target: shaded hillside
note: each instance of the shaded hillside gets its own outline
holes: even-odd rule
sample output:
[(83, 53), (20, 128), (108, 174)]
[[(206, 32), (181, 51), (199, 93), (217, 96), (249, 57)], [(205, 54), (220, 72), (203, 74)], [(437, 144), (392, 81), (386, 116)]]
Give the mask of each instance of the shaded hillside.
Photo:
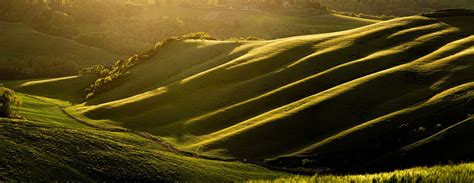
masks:
[[(124, 13), (122, 7), (114, 7), (107, 3), (85, 3), (83, 4), (76, 4), (71, 13), (74, 17), (79, 19), (80, 25), (78, 23), (79, 33), (75, 39), (82, 43), (110, 50), (116, 53), (123, 53), (132, 54), (141, 52), (146, 49), (151, 48), (156, 42), (165, 40), (171, 37), (184, 35), (195, 32), (207, 32), (214, 37), (221, 39), (255, 37), (266, 39), (273, 39), (292, 36), (319, 33), (324, 33), (350, 29), (370, 24), (374, 22), (369, 20), (349, 18), (333, 15), (321, 15), (316, 11), (312, 13), (295, 11), (296, 14), (302, 14), (305, 16), (285, 15), (276, 12), (233, 10), (225, 8), (199, 8), (175, 6), (150, 7), (133, 17), (116, 16)], [(106, 19), (98, 22), (90, 22), (96, 19)], [(95, 14), (99, 16), (90, 16)]]
[[(471, 23), (473, 16), (440, 16), (436, 18), (414, 16), (387, 21), (348, 31), (295, 37), (266, 41), (212, 41), (192, 40), (172, 42), (149, 60), (132, 68), (124, 83), (110, 91), (101, 94), (84, 104), (70, 108), (92, 119), (109, 119), (124, 127), (147, 132), (166, 137), (181, 149), (200, 152), (208, 155), (243, 158), (282, 158), (269, 162), (274, 165), (288, 167), (319, 166), (342, 170), (361, 165), (374, 166), (380, 162), (396, 161), (400, 159), (399, 153), (422, 153), (426, 149), (458, 148), (472, 144), (469, 140), (461, 139), (456, 135), (438, 135), (458, 130), (455, 126), (470, 122), (470, 114), (474, 113), (473, 95), (474, 67), (474, 37)], [(451, 160), (456, 161), (471, 160), (473, 149), (467, 148), (465, 152), (457, 151), (440, 159), (430, 155), (418, 163), (431, 164)], [(407, 166), (417, 161), (408, 161)]]
[(5, 83), (6, 87), (13, 89), (18, 92), (24, 92), (29, 94), (62, 100), (70, 103), (75, 104), (80, 103), (84, 101), (85, 91), (84, 93), (85, 88), (89, 86), (91, 82), (94, 82), (98, 77), (94, 75), (86, 75), (84, 76), (73, 76), (60, 78), (33, 80), (26, 80), (14, 81)]
[(470, 9), (474, 8), (474, 2), (470, 0), (422, 0), (418, 1), (408, 0), (388, 0), (366, 1), (340, 0), (338, 1), (328, 0), (319, 0), (321, 4), (326, 6), (330, 9), (349, 13), (355, 16), (374, 15), (379, 15), (388, 16), (392, 15), (399, 16), (408, 16), (441, 9), (456, 8), (466, 8)]
[(72, 56), (79, 57), (80, 65), (105, 64), (109, 64), (121, 57), (118, 55), (112, 54), (104, 50), (80, 44), (76, 42), (67, 39), (50, 36), (39, 32), (31, 28), (24, 24), (18, 23), (12, 23), (0, 22), (0, 63), (8, 58), (23, 59), (30, 59), (36, 57), (57, 57), (62, 58), (66, 56)]

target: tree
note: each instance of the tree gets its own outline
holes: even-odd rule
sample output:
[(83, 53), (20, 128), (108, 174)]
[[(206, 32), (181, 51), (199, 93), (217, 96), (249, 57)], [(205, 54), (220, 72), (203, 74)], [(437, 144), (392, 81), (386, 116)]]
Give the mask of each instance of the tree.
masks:
[(4, 86), (0, 84), (0, 117), (10, 117), (12, 116), (11, 109), (12, 106), (19, 106), (21, 103), (19, 99), (16, 96), (14, 91), (10, 89), (3, 87)]

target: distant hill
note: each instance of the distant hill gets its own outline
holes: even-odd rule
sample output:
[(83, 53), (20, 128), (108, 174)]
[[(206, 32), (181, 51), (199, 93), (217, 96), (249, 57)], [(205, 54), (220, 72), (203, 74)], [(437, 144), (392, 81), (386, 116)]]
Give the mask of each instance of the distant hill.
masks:
[(447, 6), (450, 6), (450, 8), (461, 8), (474, 9), (474, 2), (470, 0), (435, 0), (433, 1)]
[(268, 165), (292, 168), (305, 167), (310, 168), (321, 167), (339, 171), (360, 171), (386, 168), (390, 169), (415, 165), (445, 163), (451, 161), (471, 161), (474, 157), (473, 141), (467, 134), (473, 133), (472, 123), (474, 111), (474, 43), (473, 16), (448, 14), (436, 17), (414, 16), (391, 20), (347, 31), (294, 37), (265, 41), (219, 41), (187, 40), (175, 41), (167, 45), (155, 56), (132, 68), (122, 84), (107, 92), (101, 94), (86, 103), (67, 108), (95, 120), (108, 119), (120, 126), (164, 137), (180, 149), (212, 156), (258, 160), (266, 159)]
[(9, 58), (17, 58), (21, 59), (28, 58), (32, 58), (41, 56), (50, 57), (55, 57), (74, 56), (79, 57), (80, 65), (105, 64), (113, 63), (114, 60), (119, 58), (122, 56), (110, 53), (104, 50), (80, 44), (74, 41), (62, 38), (50, 36), (39, 32), (22, 23), (12, 23), (0, 22), (0, 63)]
[(377, 16), (405, 16), (414, 15), (427, 12), (434, 11), (441, 9), (451, 9), (455, 8), (457, 9), (461, 8), (466, 9), (474, 9), (474, 2), (470, 0), (420, 0), (416, 1), (410, 0), (388, 0), (366, 1), (342, 0), (337, 1), (329, 0), (320, 0), (321, 4), (326, 6), (330, 9), (343, 12), (353, 13), (353, 15), (362, 14)]
[(25, 24), (21, 23), (12, 23), (0, 22), (0, 73), (1, 71), (0, 80), (16, 80), (36, 78), (49, 78), (76, 75), (81, 67), (89, 66), (97, 64), (103, 64), (108, 65), (123, 56), (113, 54), (104, 50), (84, 45), (68, 39), (47, 35), (37, 31)]

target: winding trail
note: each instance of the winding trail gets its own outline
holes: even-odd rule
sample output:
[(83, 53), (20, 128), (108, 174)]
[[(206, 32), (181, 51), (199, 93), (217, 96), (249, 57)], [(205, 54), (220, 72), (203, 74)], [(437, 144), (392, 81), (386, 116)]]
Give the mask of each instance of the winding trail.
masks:
[(195, 158), (218, 161), (229, 162), (233, 162), (253, 164), (259, 166), (264, 167), (270, 170), (291, 173), (306, 175), (311, 175), (324, 173), (328, 173), (331, 171), (327, 169), (293, 169), (281, 167), (273, 166), (266, 164), (264, 159), (244, 159), (230, 158), (228, 159), (215, 157), (205, 156), (195, 153), (187, 151), (184, 151), (174, 147), (173, 145), (151, 134), (146, 132), (142, 132), (124, 128), (118, 127), (109, 127), (103, 126), (88, 122), (78, 117), (73, 115), (66, 111), (64, 106), (48, 101), (36, 96), (25, 94), (25, 96), (53, 105), (60, 109), (61, 112), (78, 123), (85, 125), (85, 126), (99, 130), (110, 132), (128, 133), (136, 135), (145, 139), (150, 140), (162, 146), (169, 152), (179, 155)]

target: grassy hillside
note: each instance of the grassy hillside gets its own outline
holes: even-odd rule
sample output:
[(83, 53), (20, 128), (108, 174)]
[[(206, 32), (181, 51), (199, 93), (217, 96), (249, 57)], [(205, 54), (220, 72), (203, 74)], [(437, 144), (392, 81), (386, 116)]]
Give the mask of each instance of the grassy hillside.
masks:
[[(318, 15), (310, 14), (296, 10), (292, 13), (284, 14), (280, 12), (270, 12), (250, 10), (233, 10), (222, 8), (188, 8), (176, 6), (165, 6), (158, 8), (150, 7), (133, 18), (128, 17), (116, 16), (115, 14), (122, 13), (121, 8), (115, 9), (112, 7), (105, 8), (109, 11), (119, 11), (115, 13), (109, 12), (103, 12), (95, 7), (90, 7), (77, 10), (89, 16), (88, 11), (97, 10), (93, 12), (103, 15), (98, 17), (105, 17), (108, 21), (88, 22), (82, 22), (78, 24), (79, 33), (75, 39), (80, 42), (85, 44), (107, 49), (117, 53), (123, 53), (130, 54), (139, 53), (154, 46), (156, 42), (163, 41), (171, 37), (180, 36), (196, 32), (206, 32), (216, 38), (221, 39), (256, 37), (266, 39), (273, 39), (299, 35), (331, 32), (350, 29), (367, 25), (376, 22), (372, 20), (344, 17), (335, 15)], [(91, 17), (87, 20), (92, 20), (96, 17)]]
[[(422, 153), (429, 149), (460, 148), (473, 142), (458, 135), (443, 135), (460, 129), (455, 126), (470, 122), (473, 112), (473, 72), (474, 44), (473, 28), (469, 23), (474, 17), (470, 16), (462, 17), (456, 16), (432, 18), (420, 16), (413, 16), (379, 23), (351, 30), (326, 34), (320, 34), (265, 41), (209, 41), (195, 40), (175, 41), (166, 46), (153, 58), (131, 69), (124, 83), (111, 91), (103, 93), (84, 104), (70, 108), (92, 119), (109, 119), (124, 127), (148, 132), (165, 137), (181, 149), (202, 152), (208, 155), (242, 158), (278, 158), (270, 164), (293, 167), (308, 166), (321, 166), (343, 171), (362, 164), (373, 168), (379, 163), (401, 160), (403, 154)], [(471, 160), (473, 149), (465, 147), (464, 151), (456, 151), (439, 160), (434, 155), (419, 159), (418, 163), (433, 164), (447, 160)], [(402, 166), (408, 166), (416, 161), (408, 160)]]
[(209, 22), (220, 23), (223, 25), (231, 26), (239, 25), (232, 31), (224, 31), (217, 29), (207, 30), (203, 26), (201, 29), (221, 38), (236, 37), (243, 37), (254, 36), (267, 39), (272, 39), (284, 37), (308, 34), (323, 33), (345, 30), (367, 25), (378, 21), (363, 19), (356, 19), (347, 17), (343, 17), (335, 15), (318, 15), (304, 14), (300, 16), (291, 15), (287, 15), (283, 13), (248, 10), (210, 9), (202, 9), (178, 7), (162, 7), (157, 9), (152, 9), (142, 15), (144, 17), (151, 17), (162, 16), (172, 18), (177, 18), (185, 20), (194, 19), (202, 19)]
[(470, 163), (465, 164), (430, 167), (431, 168), (424, 167), (402, 170), (386, 173), (360, 175), (338, 176), (317, 175), (312, 177), (296, 176), (272, 180), (253, 180), (248, 182), (299, 182), (303, 183), (316, 182), (332, 182), (336, 183), (349, 182), (474, 182), (474, 164)]
[(54, 37), (38, 32), (24, 24), (18, 23), (12, 23), (0, 22), (0, 63), (8, 58), (25, 59), (37, 57), (63, 57), (72, 56), (79, 57), (80, 65), (105, 64), (111, 63), (116, 59), (120, 58), (120, 56), (110, 53), (106, 51), (77, 43), (77, 42), (62, 38)]
[(321, 4), (326, 6), (330, 9), (338, 11), (339, 13), (346, 14), (353, 16), (362, 17), (371, 17), (377, 19), (383, 19), (390, 18), (394, 16), (409, 16), (427, 12), (434, 11), (442, 9), (473, 9), (474, 5), (473, 1), (469, 0), (438, 0), (416, 1), (410, 1), (400, 0), (395, 1), (389, 0), (367, 1), (363, 1), (341, 0), (337, 1), (327, 0), (318, 0)]
[(86, 75), (84, 76), (75, 76), (59, 78), (49, 79), (24, 80), (18, 81), (13, 81), (4, 83), (5, 86), (19, 92), (26, 92), (29, 94), (45, 97), (57, 99), (73, 104), (82, 103), (84, 100), (85, 93), (84, 90), (93, 82), (97, 79), (97, 76), (91, 75)]
[[(132, 68), (121, 84), (109, 91), (100, 94), (85, 103), (68, 107), (66, 111), (97, 124), (106, 121), (106, 125), (115, 125), (160, 136), (180, 149), (205, 155), (229, 158), (250, 159), (271, 166), (290, 168), (319, 168), (342, 172), (403, 168), (421, 164), (432, 165), (440, 163), (470, 161), (474, 158), (473, 140), (465, 137), (473, 132), (472, 123), (474, 111), (474, 64), (474, 29), (470, 23), (474, 16), (439, 16), (433, 17), (413, 16), (378, 23), (356, 29), (326, 34), (319, 34), (264, 41), (223, 41), (185, 40), (173, 41), (162, 48), (158, 54)], [(95, 79), (84, 77), (70, 77), (48, 80), (22, 81), (6, 84), (22, 92), (77, 103), (82, 102), (81, 90)], [(40, 101), (28, 101), (24, 110), (26, 116), (38, 121), (42, 118), (58, 123), (66, 119), (49, 114), (41, 116), (41, 111), (31, 110)], [(63, 105), (65, 103), (49, 100)]]
[(20, 95), (25, 104), (17, 111), (27, 119), (21, 120), (0, 119), (0, 145), (5, 148), (0, 149), (0, 181), (79, 181), (83, 182), (102, 181), (184, 181), (201, 182), (205, 181), (220, 182), (228, 182), (240, 180), (248, 180), (256, 178), (263, 179), (272, 179), (287, 175), (282, 173), (274, 172), (257, 166), (234, 162), (223, 162), (199, 159), (179, 155), (169, 152), (159, 144), (130, 133), (102, 131), (84, 126), (66, 115), (54, 104), (24, 95)]
[(443, 5), (447, 6), (451, 8), (461, 8), (470, 9), (474, 9), (474, 3), (472, 1), (466, 0), (457, 0), (453, 1), (445, 0), (438, 0), (434, 1), (436, 2)]
[(312, 177), (296, 176), (270, 171), (253, 165), (231, 162), (222, 162), (198, 159), (177, 155), (166, 151), (162, 146), (132, 134), (97, 130), (77, 123), (66, 115), (54, 104), (40, 100), (35, 97), (19, 94), (25, 104), (17, 111), (28, 119), (20, 120), (0, 119), (0, 144), (4, 147), (0, 152), (1, 181), (83, 181), (87, 182), (98, 181), (126, 180), (131, 181), (190, 181), (195, 182), (206, 181), (228, 182), (240, 180), (254, 182), (344, 182), (352, 181), (363, 182), (371, 182), (375, 180), (383, 182), (390, 181), (420, 181), (424, 182), (441, 181), (470, 182), (474, 179), (473, 165), (469, 164), (416, 168), (385, 173), (358, 175), (337, 176), (331, 175), (316, 175)]

